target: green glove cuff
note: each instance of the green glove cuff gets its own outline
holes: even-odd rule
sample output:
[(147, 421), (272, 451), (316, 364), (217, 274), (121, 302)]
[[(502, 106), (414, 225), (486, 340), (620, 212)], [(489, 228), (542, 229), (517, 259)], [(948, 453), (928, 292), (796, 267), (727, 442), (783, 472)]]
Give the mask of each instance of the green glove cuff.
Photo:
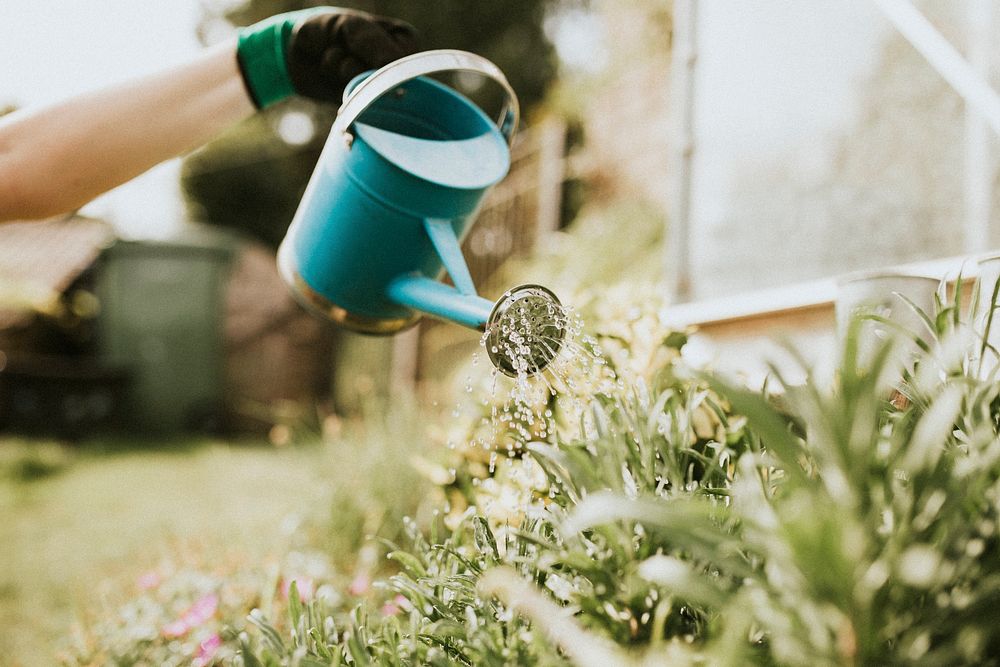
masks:
[(293, 28), (298, 22), (309, 15), (331, 10), (323, 6), (309, 9), (280, 14), (242, 29), (238, 32), (237, 58), (243, 78), (251, 98), (258, 108), (262, 109), (296, 93), (287, 70), (286, 52)]

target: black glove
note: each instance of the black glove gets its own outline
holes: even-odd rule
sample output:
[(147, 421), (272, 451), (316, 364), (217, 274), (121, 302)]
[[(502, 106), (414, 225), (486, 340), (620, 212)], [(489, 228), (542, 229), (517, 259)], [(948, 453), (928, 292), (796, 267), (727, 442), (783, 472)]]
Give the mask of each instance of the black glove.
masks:
[(295, 93), (323, 101), (340, 102), (347, 83), (361, 72), (382, 66), (416, 51), (416, 30), (406, 22), (353, 10), (321, 7), (277, 15), (240, 31), (237, 52), (240, 69), (251, 97), (258, 108), (264, 108)]

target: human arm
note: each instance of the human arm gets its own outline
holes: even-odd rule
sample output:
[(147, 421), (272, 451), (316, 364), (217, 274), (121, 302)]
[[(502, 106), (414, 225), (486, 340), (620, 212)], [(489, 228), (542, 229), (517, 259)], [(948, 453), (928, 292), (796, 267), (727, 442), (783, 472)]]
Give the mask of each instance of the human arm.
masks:
[(105, 191), (123, 183), (163, 161), (201, 145), (232, 124), (255, 112), (239, 71), (233, 42), (210, 49), (184, 65), (67, 100), (38, 110), (25, 109), (0, 119), (0, 221), (39, 218), (72, 211)]
[(25, 109), (0, 119), (0, 221), (41, 218), (71, 211), (105, 191), (130, 180), (160, 162), (196, 148), (232, 124), (294, 93), (327, 101), (338, 100), (347, 81), (359, 72), (382, 65), (413, 51), (414, 31), (408, 24), (349, 10), (319, 8), (278, 15), (242, 30), (238, 42), (213, 47), (185, 65), (35, 110)]

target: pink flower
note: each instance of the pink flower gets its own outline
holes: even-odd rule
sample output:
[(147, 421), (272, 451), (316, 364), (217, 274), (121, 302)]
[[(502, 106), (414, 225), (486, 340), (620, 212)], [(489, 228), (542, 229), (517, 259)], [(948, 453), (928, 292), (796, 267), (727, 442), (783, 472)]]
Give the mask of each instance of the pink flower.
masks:
[(371, 583), (370, 577), (366, 573), (361, 573), (356, 576), (348, 587), (348, 592), (352, 595), (357, 596), (361, 596), (369, 591)]
[(408, 602), (404, 596), (397, 594), (392, 600), (385, 603), (381, 608), (381, 613), (385, 616), (392, 616), (399, 613), (408, 606)]
[(213, 658), (222, 643), (221, 637), (217, 633), (211, 635), (200, 643), (193, 663), (193, 667), (206, 667), (211, 664)]
[(186, 623), (181, 620), (177, 620), (170, 623), (163, 627), (162, 632), (163, 636), (169, 638), (177, 638), (186, 634), (190, 629)]
[(201, 625), (213, 617), (217, 609), (218, 597), (214, 594), (207, 594), (198, 600), (182, 614), (179, 620), (169, 623), (162, 629), (162, 633), (165, 637), (172, 638), (183, 636), (192, 629)]
[(315, 583), (313, 579), (309, 577), (297, 577), (284, 580), (282, 587), (282, 594), (287, 600), (290, 590), (291, 584), (295, 582), (301, 601), (308, 601), (312, 599), (315, 591)]
[(144, 591), (153, 589), (159, 586), (162, 581), (161, 575), (156, 570), (151, 570), (144, 573), (137, 578), (137, 585), (139, 589)]
[(217, 609), (218, 601), (218, 597), (214, 594), (207, 594), (195, 602), (182, 616), (182, 621), (192, 628), (201, 625), (214, 616)]

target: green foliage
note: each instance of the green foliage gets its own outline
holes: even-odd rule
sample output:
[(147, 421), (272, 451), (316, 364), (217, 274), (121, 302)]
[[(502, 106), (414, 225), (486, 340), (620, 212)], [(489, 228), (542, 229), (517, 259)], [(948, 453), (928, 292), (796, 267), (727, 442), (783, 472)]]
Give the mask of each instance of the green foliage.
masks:
[(279, 244), (292, 217), (322, 147), (322, 142), (315, 141), (305, 147), (295, 148), (288, 146), (278, 136), (267, 113), (258, 115), (228, 131), (224, 136), (186, 158), (182, 166), (181, 181), (190, 216), (196, 220), (220, 225), (237, 230), (275, 247)]
[(0, 478), (6, 478), (16, 482), (33, 482), (58, 474), (73, 464), (74, 456), (66, 446), (53, 442), (4, 440), (0, 442)]
[(364, 569), (374, 567), (369, 561), (377, 556), (371, 550), (373, 537), (396, 541), (404, 536), (404, 518), (408, 515), (423, 515), (431, 512), (430, 506), (439, 498), (431, 492), (430, 485), (414, 466), (414, 459), (426, 452), (428, 445), (424, 437), (414, 407), (402, 400), (396, 400), (392, 410), (370, 415), (361, 423), (349, 425), (342, 436), (330, 443), (328, 455), (341, 470), (334, 481), (330, 514), (322, 542), (340, 566)]
[[(706, 656), (728, 656), (728, 664), (992, 664), (997, 651), (995, 565), (1000, 454), (994, 410), (998, 389), (992, 376), (981, 379), (969, 373), (965, 345), (955, 345), (957, 303), (941, 304), (946, 317), (930, 319), (935, 339), (913, 364), (897, 340), (880, 345), (870, 359), (859, 357), (858, 325), (847, 338), (835, 386), (827, 387), (814, 377), (801, 387), (788, 387), (781, 412), (760, 396), (713, 378), (712, 384), (747, 420), (749, 430), (759, 434), (764, 448), (743, 454), (725, 512), (726, 522), (677, 521), (676, 501), (631, 500), (621, 495), (582, 502), (567, 523), (571, 529), (617, 525), (622, 521), (641, 521), (644, 526), (668, 528), (674, 540), (715, 545), (708, 561), (711, 571), (737, 575), (725, 586), (714, 585), (709, 598), (724, 602), (715, 606), (722, 634), (707, 637)], [(890, 400), (899, 391), (912, 398), (901, 410)], [(680, 591), (694, 582), (686, 575), (672, 586)], [(718, 505), (695, 499), (702, 511), (718, 510)], [(698, 585), (714, 583), (711, 578), (699, 577)]]
[[(635, 198), (611, 201), (603, 200), (588, 204), (566, 230), (553, 236), (529, 258), (510, 261), (502, 267), (498, 282), (502, 284), (516, 284), (528, 279), (550, 287), (566, 300), (593, 317), (584, 319), (589, 326), (610, 326), (613, 321), (602, 313), (590, 313), (587, 306), (591, 301), (616, 302), (629, 308), (646, 308), (645, 299), (657, 302), (664, 263), (663, 238), (665, 227), (662, 213), (654, 205)], [(616, 289), (621, 292), (616, 300), (608, 291)]]
[[(473, 503), (449, 529), (437, 524), (428, 537), (412, 528), (406, 548), (394, 545), (390, 557), (401, 569), (382, 584), (406, 612), (385, 621), (362, 616), (369, 648), (356, 658), (383, 664), (627, 664), (834, 665), (857, 664), (993, 664), (999, 649), (997, 559), (1000, 450), (995, 409), (1000, 391), (993, 374), (980, 375), (980, 344), (969, 344), (957, 304), (941, 299), (920, 352), (893, 337), (873, 348), (861, 345), (861, 321), (846, 339), (834, 383), (813, 376), (802, 386), (790, 386), (775, 372), (780, 399), (743, 389), (711, 375), (697, 382), (660, 371), (646, 388), (639, 382), (592, 398), (587, 427), (574, 436), (559, 428), (552, 437), (505, 457), (509, 464), (541, 466), (546, 484), (530, 486), (531, 502), (506, 518), (483, 515)], [(696, 433), (694, 416), (710, 399), (719, 425), (703, 442)]]
[[(391, 487), (410, 483), (400, 467), (414, 428), (403, 422), (371, 433), (387, 450), (371, 445), (370, 462), (356, 463), (357, 485), (346, 484), (337, 506), (356, 503), (337, 530), (377, 534), (386, 557), (379, 563), (360, 561), (367, 579), (344, 586), (344, 574), (321, 573), (316, 582), (334, 594), (303, 596), (300, 587), (265, 581), (246, 620), (227, 619), (219, 655), (238, 655), (245, 665), (653, 665), (941, 665), (996, 664), (1000, 649), (1000, 421), (1000, 388), (988, 328), (966, 321), (960, 298), (939, 296), (935, 313), (924, 314), (925, 331), (894, 334), (892, 324), (875, 316), (855, 322), (842, 343), (835, 376), (792, 385), (775, 368), (771, 394), (748, 390), (715, 375), (685, 372), (680, 353), (687, 335), (663, 327), (657, 304), (610, 290), (581, 301), (591, 328), (580, 336), (577, 361), (601, 349), (593, 364), (569, 365), (538, 393), (521, 392), (510, 420), (495, 423), (516, 392), (471, 389), (472, 403), (483, 407), (470, 421), (450, 420), (441, 437), (452, 445), (440, 458), (425, 452), (417, 465), (440, 491), (430, 518), (400, 519), (390, 531), (368, 521), (365, 507), (386, 508), (403, 499)], [(989, 298), (974, 296), (974, 313), (996, 311), (997, 290)], [(365, 553), (378, 551), (370, 544), (351, 544)]]
[[(390, 542), (388, 558), (398, 571), (387, 570), (379, 586), (398, 614), (355, 614), (355, 621), (364, 623), (366, 654), (348, 659), (377, 664), (565, 664), (573, 652), (555, 644), (530, 621), (512, 613), (515, 606), (484, 593), (482, 574), (500, 567), (541, 588), (548, 603), (575, 610), (577, 632), (590, 631), (625, 646), (666, 645), (671, 649), (708, 633), (711, 618), (700, 604), (708, 586), (693, 587), (680, 596), (667, 595), (639, 566), (652, 557), (682, 559), (724, 584), (719, 574), (706, 570), (715, 545), (674, 540), (670, 530), (648, 529), (638, 522), (567, 533), (562, 527), (568, 514), (584, 500), (612, 492), (635, 498), (687, 499), (704, 496), (724, 504), (734, 471), (733, 460), (756, 443), (704, 383), (682, 379), (673, 370), (686, 335), (662, 329), (653, 308), (637, 308), (626, 318), (596, 296), (589, 305), (608, 319), (598, 319), (598, 332), (584, 337), (593, 349), (603, 342), (611, 349), (599, 368), (606, 378), (629, 377), (630, 383), (611, 384), (592, 397), (593, 384), (566, 382), (562, 406), (546, 404), (562, 416), (542, 439), (508, 448), (517, 438), (516, 431), (491, 442), (492, 451), (485, 451), (475, 423), (466, 445), (451, 450), (450, 470), (423, 466), (443, 486), (448, 502), (426, 535), (411, 521), (405, 543)], [(723, 521), (717, 513), (691, 505), (689, 511), (677, 509), (677, 520)], [(586, 415), (574, 416), (573, 405), (588, 405)], [(350, 642), (342, 636), (339, 646), (349, 655)], [(492, 400), (503, 404), (509, 398), (501, 393)]]
[[(255, 626), (263, 632), (265, 645), (295, 652), (302, 642), (297, 632), (304, 624), (323, 626), (324, 619), (316, 615), (315, 610), (329, 604), (338, 595), (329, 583), (316, 587), (316, 581), (338, 581), (325, 556), (315, 553), (292, 551), (279, 563), (247, 565), (237, 560), (213, 559), (210, 563), (196, 550), (177, 549), (173, 558), (164, 560), (139, 576), (134, 584), (116, 591), (111, 609), (87, 621), (86, 630), (77, 632), (61, 657), (65, 664), (166, 665), (192, 664), (206, 667), (212, 664), (231, 664), (246, 639), (245, 628)], [(291, 615), (292, 623), (281, 625), (281, 631), (293, 635), (287, 646), (278, 631), (264, 623), (261, 608), (272, 614)], [(300, 589), (303, 585), (309, 604), (304, 604)]]

